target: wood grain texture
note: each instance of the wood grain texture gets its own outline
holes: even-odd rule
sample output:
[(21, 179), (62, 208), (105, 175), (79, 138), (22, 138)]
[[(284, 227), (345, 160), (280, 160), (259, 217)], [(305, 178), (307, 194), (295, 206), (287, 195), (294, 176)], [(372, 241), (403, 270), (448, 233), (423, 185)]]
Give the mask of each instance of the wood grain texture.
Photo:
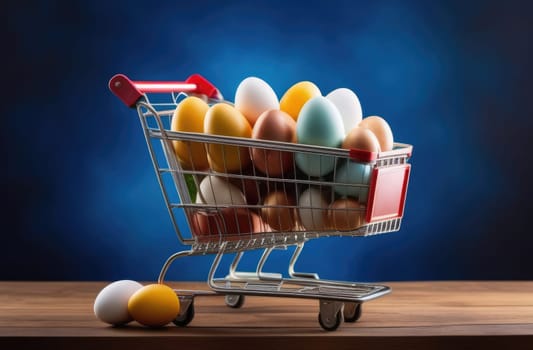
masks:
[[(167, 349), (179, 347), (249, 349), (296, 348), (315, 349), (405, 349), (492, 348), (533, 349), (533, 282), (417, 282), (387, 283), (394, 289), (391, 294), (363, 304), (363, 317), (355, 324), (343, 323), (336, 332), (323, 332), (317, 321), (318, 301), (303, 299), (248, 297), (243, 309), (231, 309), (225, 306), (222, 296), (195, 298), (196, 317), (186, 329), (170, 326), (160, 329), (148, 329), (134, 323), (122, 328), (109, 327), (97, 320), (92, 311), (94, 297), (107, 283), (88, 282), (0, 282), (0, 350), (21, 347), (43, 349), (43, 345), (59, 348)], [(206, 283), (169, 283), (172, 287), (186, 289), (207, 289)]]

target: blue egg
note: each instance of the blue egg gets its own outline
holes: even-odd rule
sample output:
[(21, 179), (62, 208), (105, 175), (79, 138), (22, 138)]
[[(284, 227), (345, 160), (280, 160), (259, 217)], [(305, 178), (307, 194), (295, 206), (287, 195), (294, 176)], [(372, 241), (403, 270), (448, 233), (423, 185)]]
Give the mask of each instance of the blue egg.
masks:
[(325, 156), (313, 154), (301, 153), (295, 153), (295, 159), (296, 163), (300, 170), (301, 170), (306, 174), (310, 176), (316, 177), (320, 177), (325, 175), (329, 173), (334, 169), (335, 165), (335, 158), (331, 156)]
[[(304, 144), (332, 147), (340, 147), (345, 135), (344, 125), (340, 113), (335, 105), (324, 97), (318, 96), (311, 99), (305, 103), (300, 112), (296, 123), (297, 143)], [(335, 166), (335, 158), (330, 156), (324, 156), (316, 154), (296, 153), (295, 158), (297, 166), (305, 173), (310, 176), (323, 176), (331, 172)]]
[(369, 164), (358, 163), (356, 162), (348, 161), (336, 170), (334, 178), (334, 183), (342, 183), (343, 185), (338, 184), (334, 186), (334, 191), (340, 195), (345, 196), (349, 196), (357, 198), (360, 203), (366, 203), (368, 196), (368, 187), (362, 187), (356, 185), (369, 185), (371, 176), (372, 168)]

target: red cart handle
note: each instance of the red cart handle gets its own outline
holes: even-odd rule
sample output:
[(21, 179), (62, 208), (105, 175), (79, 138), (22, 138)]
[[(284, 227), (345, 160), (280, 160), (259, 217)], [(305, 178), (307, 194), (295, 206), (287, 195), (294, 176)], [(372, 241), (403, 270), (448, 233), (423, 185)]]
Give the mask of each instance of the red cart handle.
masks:
[(132, 81), (126, 76), (122, 74), (117, 74), (110, 79), (109, 83), (109, 87), (111, 91), (129, 107), (135, 106), (136, 102), (142, 97), (144, 93), (163, 93), (180, 92), (201, 94), (213, 99), (222, 100), (222, 96), (217, 88), (205, 78), (198, 74), (191, 75), (185, 82), (167, 82), (145, 81)]

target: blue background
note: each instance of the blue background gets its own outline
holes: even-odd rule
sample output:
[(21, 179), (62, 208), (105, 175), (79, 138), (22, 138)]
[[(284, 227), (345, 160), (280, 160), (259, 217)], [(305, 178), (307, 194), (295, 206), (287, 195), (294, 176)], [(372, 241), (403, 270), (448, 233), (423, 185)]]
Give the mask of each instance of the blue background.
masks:
[[(187, 1), (49, 1), (6, 6), (5, 26), (2, 119), (2, 148), (6, 162), (1, 175), (4, 194), (0, 252), (0, 279), (75, 280), (155, 279), (167, 255), (182, 248), (173, 232), (148, 155), (136, 112), (127, 108), (106, 88), (109, 77), (120, 72), (138, 80), (180, 80), (195, 72), (205, 75), (232, 101), (238, 82), (250, 75), (261, 77), (281, 96), (288, 87), (301, 80), (312, 80), (325, 93), (339, 87), (349, 87), (359, 95), (365, 115), (379, 114), (388, 120), (398, 141), (414, 144), (413, 168), (403, 225), (399, 233), (367, 238), (319, 239), (309, 243), (298, 269), (318, 272), (327, 278), (354, 280), (533, 279), (533, 233), (530, 228), (532, 208), (532, 51), (531, 6), (525, 1), (307, 1), (300, 3), (285, 1)], [(172, 279), (205, 280), (211, 257), (192, 257), (178, 262), (170, 271)], [(282, 269), (287, 265), (288, 253), (279, 252), (267, 269)]]

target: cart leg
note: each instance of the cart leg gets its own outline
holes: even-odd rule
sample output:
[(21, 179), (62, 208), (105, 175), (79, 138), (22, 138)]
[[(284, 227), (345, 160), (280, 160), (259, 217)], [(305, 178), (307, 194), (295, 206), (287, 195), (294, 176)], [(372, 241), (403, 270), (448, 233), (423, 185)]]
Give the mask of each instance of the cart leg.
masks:
[(342, 321), (342, 315), (341, 311), (343, 304), (343, 302), (336, 301), (332, 300), (326, 300), (320, 299), (319, 303), (320, 309), (318, 316), (318, 320), (322, 328), (328, 331), (333, 331), (337, 329)]
[(304, 243), (298, 243), (290, 261), (288, 271), (289, 275), (293, 278), (306, 278), (318, 280), (319, 278), (318, 274), (314, 273), (296, 272), (295, 273), (294, 267), (303, 249), (304, 245)]
[(178, 258), (191, 255), (192, 251), (188, 250), (190, 251), (184, 251), (178, 252), (172, 255), (167, 259), (162, 268), (159, 275), (158, 279), (158, 283), (163, 283), (168, 269), (173, 262)]
[(228, 275), (230, 278), (237, 279), (239, 278), (237, 270), (237, 267), (241, 259), (244, 252), (242, 251), (241, 251), (237, 253), (230, 267)]
[(233, 261), (230, 267), (229, 272), (227, 277), (236, 280), (242, 279), (249, 280), (279, 281), (284, 277), (278, 273), (274, 273), (262, 272), (262, 268), (274, 248), (266, 248), (261, 257), (256, 268), (256, 272), (247, 272), (237, 271), (238, 262), (239, 263), (244, 252), (238, 252)]
[(281, 281), (282, 279), (283, 278), (281, 274), (275, 273), (266, 273), (262, 271), (262, 269), (268, 258), (274, 248), (270, 247), (272, 248), (266, 248), (261, 257), (260, 261), (259, 261), (257, 266), (256, 273), (258, 277), (260, 280), (269, 281)]

